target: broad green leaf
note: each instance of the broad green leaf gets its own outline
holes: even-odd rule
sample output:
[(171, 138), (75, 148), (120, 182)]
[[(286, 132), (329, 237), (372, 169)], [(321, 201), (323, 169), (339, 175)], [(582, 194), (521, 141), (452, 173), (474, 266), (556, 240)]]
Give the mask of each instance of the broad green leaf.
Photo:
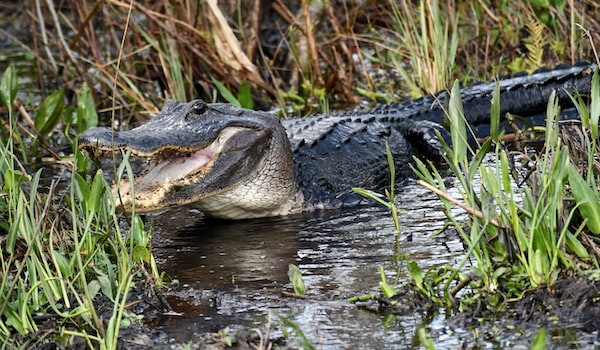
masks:
[(13, 65), (11, 65), (5, 70), (0, 83), (0, 99), (2, 103), (10, 109), (16, 97), (18, 89), (18, 80), (16, 76), (16, 71)]
[(4, 182), (3, 190), (8, 193), (12, 193), (18, 189), (21, 183), (26, 182), (31, 180), (31, 176), (22, 172), (18, 170), (13, 169), (9, 169), (4, 172), (3, 177), (3, 184)]
[(387, 280), (384, 269), (383, 267), (380, 267), (380, 272), (381, 280), (379, 283), (379, 285), (383, 293), (386, 298), (391, 298), (397, 294), (397, 293), (394, 288), (387, 283)]
[(503, 188), (503, 192), (509, 194), (507, 193), (511, 193), (511, 189), (510, 164), (506, 152), (502, 151), (501, 150), (500, 157), (501, 163), (501, 167), (502, 171), (501, 172)]
[(546, 332), (545, 328), (541, 328), (540, 330), (533, 341), (531, 345), (530, 350), (544, 350), (547, 348), (546, 341)]
[(97, 126), (98, 122), (98, 117), (96, 109), (92, 95), (88, 85), (85, 82), (78, 94), (77, 101), (77, 131), (80, 133), (90, 128)]
[(72, 187), (75, 194), (78, 198), (80, 200), (86, 202), (90, 195), (91, 187), (87, 182), (80, 174), (75, 172), (73, 175), (74, 175), (75, 182), (73, 182), (73, 186)]
[(64, 89), (59, 89), (49, 96), (40, 106), (35, 116), (34, 124), (40, 134), (45, 135), (51, 132), (58, 123), (63, 113), (64, 107)]
[(424, 327), (420, 327), (418, 330), (418, 336), (419, 342), (422, 347), (427, 350), (436, 350), (435, 345), (432, 338), (428, 336), (426, 331)]
[(600, 199), (598, 193), (588, 185), (588, 184), (579, 173), (572, 163), (568, 163), (568, 177), (572, 193), (578, 207), (578, 209), (582, 217), (587, 220), (587, 226), (590, 231), (596, 234), (600, 234)]
[(6, 325), (13, 327), (19, 334), (23, 335), (27, 333), (27, 326), (23, 324), (23, 320), (19, 316), (17, 312), (9, 305), (3, 310), (3, 317), (4, 315)]
[(448, 112), (451, 126), (450, 131), (451, 131), (452, 147), (454, 152), (452, 161), (456, 164), (458, 164), (467, 158), (467, 150), (468, 148), (466, 127), (464, 119), (463, 108), (460, 90), (460, 86), (458, 80), (455, 80), (451, 90), (448, 108)]
[(102, 200), (105, 188), (104, 183), (104, 177), (103, 172), (100, 168), (96, 173), (92, 182), (91, 189), (89, 193), (89, 197), (84, 198), (88, 205), (88, 209), (92, 212), (97, 213), (100, 209), (102, 204)]
[(151, 256), (150, 252), (147, 247), (143, 246), (137, 246), (133, 249), (132, 253), (132, 257), (134, 261), (139, 262), (144, 262), (148, 263), (150, 260)]
[(573, 253), (581, 259), (585, 260), (589, 259), (589, 253), (585, 247), (583, 245), (579, 239), (572, 233), (568, 231), (566, 233), (566, 239), (565, 243), (568, 250)]
[(540, 249), (536, 249), (533, 253), (531, 257), (530, 264), (530, 277), (534, 285), (538, 285), (546, 282), (546, 277), (549, 271), (549, 265), (548, 256), (544, 254), (544, 251)]
[(130, 234), (133, 236), (135, 244), (138, 246), (142, 246), (144, 247), (148, 245), (149, 241), (149, 235), (146, 234), (145, 230), (145, 226), (143, 221), (139, 215), (133, 215), (131, 221), (132, 219), (131, 223)]
[(569, 94), (569, 96), (573, 104), (576, 108), (580, 119), (584, 128), (589, 128), (590, 119), (589, 112), (588, 108), (586, 103), (580, 95), (573, 96)]
[(113, 287), (112, 283), (108, 276), (103, 273), (99, 271), (97, 271), (98, 275), (96, 280), (100, 283), (101, 289), (103, 294), (111, 300), (114, 300)]
[(98, 293), (101, 289), (102, 288), (101, 283), (99, 280), (95, 279), (91, 281), (90, 281), (87, 286), (90, 298), (91, 299), (93, 299)]
[(63, 277), (66, 276), (71, 276), (72, 272), (72, 268), (70, 264), (68, 259), (67, 259), (58, 251), (53, 249), (51, 252), (54, 260), (58, 266), (57, 266), (61, 273)]
[(252, 109), (254, 108), (254, 104), (251, 91), (250, 86), (247, 81), (243, 81), (238, 92), (238, 100), (241, 106), (245, 108)]
[(288, 267), (288, 275), (289, 279), (292, 284), (295, 294), (302, 296), (305, 295), (305, 287), (303, 279), (301, 270), (295, 265), (291, 263)]

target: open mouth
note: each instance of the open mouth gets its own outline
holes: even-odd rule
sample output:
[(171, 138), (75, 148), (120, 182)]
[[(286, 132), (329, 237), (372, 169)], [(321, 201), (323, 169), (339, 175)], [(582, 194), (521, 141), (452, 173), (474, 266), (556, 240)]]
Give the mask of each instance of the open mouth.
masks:
[[(149, 158), (147, 166), (140, 174), (135, 176), (135, 188), (134, 188), (136, 207), (140, 212), (161, 206), (161, 201), (165, 199), (166, 195), (178, 186), (185, 186), (200, 182), (205, 175), (211, 170), (228, 141), (243, 129), (234, 127), (224, 129), (214, 141), (206, 147), (196, 150), (172, 146), (165, 146), (151, 154), (144, 152), (138, 152), (131, 148), (133, 154)], [(130, 181), (122, 178), (115, 192), (126, 211), (133, 203), (131, 185)]]
[[(215, 182), (219, 185), (203, 192), (204, 182), (207, 176), (211, 178), (210, 184), (215, 174), (214, 168), (219, 168), (215, 175), (234, 179), (236, 171), (227, 172), (227, 164), (231, 156), (244, 154), (247, 152), (238, 152), (247, 148), (244, 136), (249, 130), (244, 128), (236, 127), (229, 127), (222, 130), (214, 140), (204, 148), (186, 148), (181, 146), (165, 145), (153, 151), (137, 149), (128, 145), (123, 145), (119, 148), (131, 151), (134, 156), (148, 158), (147, 166), (139, 173), (135, 175), (133, 190), (130, 179), (126, 178), (121, 179), (113, 190), (116, 198), (125, 211), (131, 211), (135, 201), (136, 212), (145, 212), (188, 203), (212, 193), (218, 192), (220, 188), (228, 187), (226, 178)], [(106, 151), (111, 147), (99, 147)], [(189, 187), (199, 189), (195, 192)], [(238, 160), (230, 163), (239, 163)]]
[(151, 159), (147, 167), (140, 176), (136, 177), (136, 183), (137, 189), (142, 191), (146, 188), (150, 188), (154, 186), (160, 186), (171, 183), (175, 183), (197, 173), (202, 173), (203, 168), (207, 166), (216, 154), (217, 142), (215, 141), (207, 147), (195, 152), (183, 152), (173, 149), (166, 149), (160, 152)]
[[(204, 174), (210, 170), (218, 152), (218, 140), (204, 148), (196, 151), (183, 151), (179, 149), (166, 148), (149, 157), (147, 165), (140, 174), (135, 176), (135, 188), (134, 188), (136, 207), (141, 212), (158, 206), (167, 193), (175, 186), (183, 186), (199, 180)], [(114, 190), (115, 194), (126, 211), (133, 205), (132, 191), (130, 180), (122, 179)]]

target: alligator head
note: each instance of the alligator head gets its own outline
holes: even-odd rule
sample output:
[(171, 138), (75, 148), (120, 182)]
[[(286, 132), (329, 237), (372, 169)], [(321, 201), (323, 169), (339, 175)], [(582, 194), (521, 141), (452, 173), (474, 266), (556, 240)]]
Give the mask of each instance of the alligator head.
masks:
[(125, 211), (149, 212), (192, 203), (207, 214), (219, 218), (238, 219), (290, 214), (300, 207), (298, 191), (294, 179), (294, 167), (286, 132), (275, 115), (240, 108), (227, 104), (208, 104), (200, 100), (187, 103), (167, 101), (159, 115), (144, 125), (127, 131), (114, 131), (108, 128), (94, 128), (82, 133), (78, 145), (91, 152), (100, 151), (130, 150), (133, 155), (150, 158), (147, 167), (135, 180), (134, 187), (126, 180), (121, 180), (120, 185), (114, 189)]

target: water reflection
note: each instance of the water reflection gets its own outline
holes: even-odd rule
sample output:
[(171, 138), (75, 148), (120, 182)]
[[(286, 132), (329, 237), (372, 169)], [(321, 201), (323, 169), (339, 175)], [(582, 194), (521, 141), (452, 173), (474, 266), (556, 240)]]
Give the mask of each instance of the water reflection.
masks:
[[(235, 222), (203, 221), (187, 226), (176, 232), (168, 231), (165, 223), (157, 224), (158, 232), (154, 243), (157, 256), (165, 271), (187, 284), (203, 288), (213, 288), (226, 291), (238, 288), (263, 288), (280, 287), (281, 283), (287, 281), (287, 265), (296, 262), (294, 257), (298, 249), (298, 222), (294, 220), (278, 219)], [(183, 209), (172, 213), (172, 220), (176, 220)]]
[[(154, 249), (161, 268), (185, 286), (176, 292), (176, 311), (183, 312), (183, 316), (161, 320), (161, 329), (174, 338), (185, 341), (200, 330), (215, 331), (229, 325), (260, 326), (266, 324), (269, 311), (273, 311), (292, 319), (318, 347), (327, 349), (367, 347), (378, 348), (391, 346), (411, 347), (417, 326), (423, 321), (423, 315), (405, 315), (383, 320), (382, 316), (364, 311), (349, 303), (346, 298), (366, 293), (378, 292), (379, 267), (384, 265), (390, 279), (394, 278), (399, 265), (398, 256), (404, 256), (417, 261), (424, 268), (446, 264), (456, 265), (464, 250), (457, 238), (444, 236), (433, 237), (434, 233), (444, 225), (444, 217), (439, 204), (432, 195), (415, 186), (409, 186), (399, 193), (401, 207), (410, 209), (410, 214), (401, 215), (402, 231), (399, 237), (399, 250), (395, 251), (396, 233), (388, 211), (377, 207), (361, 208), (350, 211), (334, 211), (310, 216), (231, 222), (198, 220), (198, 213), (185, 209), (174, 210), (155, 217)], [(303, 272), (308, 298), (304, 300), (282, 297), (281, 291), (292, 291), (287, 275), (288, 264), (297, 264)], [(207, 290), (211, 291), (220, 302), (206, 308)]]

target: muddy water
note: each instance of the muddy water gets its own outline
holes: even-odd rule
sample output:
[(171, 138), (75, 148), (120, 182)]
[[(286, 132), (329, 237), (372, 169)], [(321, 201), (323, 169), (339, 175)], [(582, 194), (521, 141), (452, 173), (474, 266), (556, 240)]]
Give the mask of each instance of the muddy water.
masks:
[[(446, 264), (456, 265), (465, 251), (457, 238), (443, 235), (432, 237), (444, 223), (444, 216), (435, 197), (416, 186), (408, 186), (399, 193), (399, 206), (411, 210), (401, 216), (402, 228), (397, 252), (395, 252), (396, 233), (388, 210), (375, 207), (346, 211), (335, 211), (309, 217), (238, 222), (197, 222), (197, 213), (183, 209), (155, 216), (154, 250), (161, 268), (181, 284), (167, 297), (179, 316), (164, 316), (157, 321), (156, 329), (166, 333), (175, 342), (193, 342), (203, 333), (217, 331), (227, 326), (231, 328), (261, 328), (264, 333), (271, 314), (273, 335), (279, 332), (279, 315), (289, 318), (298, 325), (318, 349), (412, 347), (417, 345), (416, 330), (424, 321), (425, 314), (409, 314), (388, 318), (360, 309), (346, 300), (350, 297), (379, 291), (379, 267), (384, 266), (391, 283), (399, 263), (398, 255), (405, 255), (425, 269)], [(282, 296), (281, 292), (293, 292), (287, 274), (288, 264), (296, 264), (302, 270), (308, 298), (298, 299)], [(459, 345), (454, 339), (443, 340), (444, 345)]]

